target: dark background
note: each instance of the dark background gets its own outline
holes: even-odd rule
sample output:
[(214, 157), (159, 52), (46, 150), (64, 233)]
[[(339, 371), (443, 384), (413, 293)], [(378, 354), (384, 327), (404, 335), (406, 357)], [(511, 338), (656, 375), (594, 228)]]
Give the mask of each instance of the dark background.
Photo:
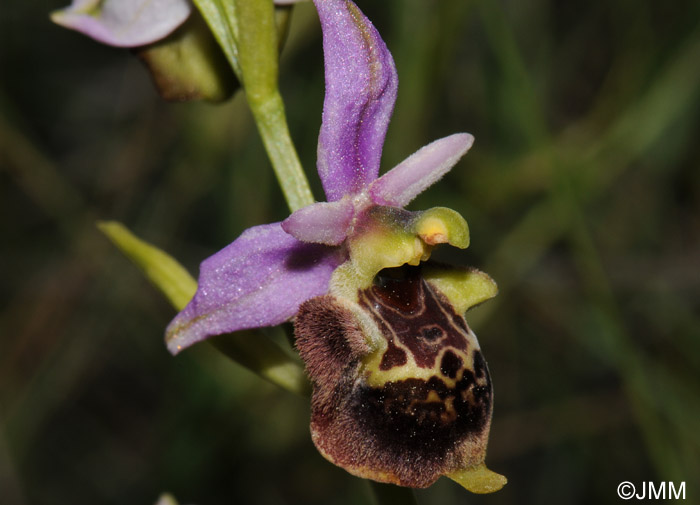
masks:
[[(495, 495), (474, 496), (445, 479), (417, 495), (421, 504), (568, 504), (619, 503), (615, 488), (621, 481), (686, 483), (687, 503), (700, 503), (700, 141), (700, 3), (695, 0), (556, 1), (362, 0), (358, 3), (383, 34), (396, 59), (401, 85), (382, 163), (385, 170), (433, 139), (465, 130), (477, 137), (474, 148), (447, 177), (410, 205), (414, 210), (442, 204), (460, 211), (470, 223), (473, 245), (465, 252), (440, 252), (443, 259), (477, 266), (494, 277), (502, 290), (496, 299), (466, 315), (480, 339), (495, 384), (495, 412), (487, 463), (510, 481)], [(164, 103), (155, 93), (146, 70), (128, 51), (103, 46), (49, 22), (48, 13), (64, 2), (2, 0), (0, 16), (0, 504), (153, 504), (162, 491), (171, 491), (183, 504), (370, 504), (368, 485), (326, 462), (314, 449), (308, 433), (308, 401), (274, 387), (203, 344), (172, 358), (163, 345), (163, 330), (175, 311), (93, 226), (97, 219), (119, 219), (145, 239), (172, 253), (196, 275), (198, 263), (250, 226), (284, 218), (287, 211), (242, 95), (222, 105)], [(304, 3), (295, 12), (290, 39), (282, 55), (281, 85), (293, 137), (319, 200), (322, 196), (313, 167), (323, 94), (321, 37), (312, 5)]]

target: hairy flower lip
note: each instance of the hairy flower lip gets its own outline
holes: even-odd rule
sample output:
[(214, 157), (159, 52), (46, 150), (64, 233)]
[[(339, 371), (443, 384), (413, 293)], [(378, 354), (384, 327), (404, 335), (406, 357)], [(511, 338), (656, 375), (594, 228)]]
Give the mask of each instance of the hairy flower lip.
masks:
[[(449, 286), (450, 281), (433, 283), (457, 273), (464, 291), (481, 290), (479, 277), (465, 276), (466, 271), (436, 264), (385, 270), (372, 285), (362, 289), (356, 302), (328, 294), (303, 303), (294, 322), (298, 348), (314, 385), (311, 426), (313, 441), (323, 456), (357, 476), (410, 487), (428, 487), (442, 475), (450, 475), (474, 492), (496, 491), (506, 480), (483, 467), (492, 409), (492, 391), (488, 370), (476, 338), (453, 304), (455, 292), (443, 292), (440, 286)], [(477, 302), (479, 297), (467, 296)]]

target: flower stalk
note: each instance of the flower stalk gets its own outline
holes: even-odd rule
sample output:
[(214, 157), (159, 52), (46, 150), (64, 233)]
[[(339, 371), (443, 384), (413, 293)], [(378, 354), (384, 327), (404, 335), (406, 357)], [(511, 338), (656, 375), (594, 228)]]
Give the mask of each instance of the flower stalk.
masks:
[(233, 69), (244, 88), (247, 100), (286, 201), (291, 211), (310, 205), (314, 201), (307, 178), (302, 168), (288, 129), (284, 106), (278, 87), (278, 37), (275, 25), (274, 3), (264, 0), (236, 0), (229, 2), (218, 0), (195, 0), (195, 4), (202, 14), (222, 47)]
[(302, 168), (290, 135), (285, 115), (283, 102), (278, 90), (275, 90), (270, 94), (252, 98), (248, 95), (248, 102), (255, 119), (256, 123), (283, 194), (289, 208), (292, 212), (312, 204), (314, 200), (307, 178)]

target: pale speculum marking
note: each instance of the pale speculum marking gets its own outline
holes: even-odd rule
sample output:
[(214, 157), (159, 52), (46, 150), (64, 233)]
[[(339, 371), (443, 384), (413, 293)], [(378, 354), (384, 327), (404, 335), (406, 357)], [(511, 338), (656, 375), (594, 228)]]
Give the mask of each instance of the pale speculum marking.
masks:
[[(464, 432), (477, 432), (484, 428), (491, 412), (491, 384), (487, 369), (476, 340), (461, 315), (455, 313), (448, 300), (433, 290), (421, 276), (419, 267), (404, 267), (378, 275), (374, 285), (360, 293), (359, 304), (372, 316), (387, 344), (379, 364), (379, 371), (369, 371), (369, 375), (375, 378), (364, 392), (368, 400), (361, 409), (366, 411), (373, 398), (387, 417), (384, 422), (389, 431), (420, 434), (432, 439), (442, 428)], [(385, 381), (375, 379), (387, 376)]]
[(455, 313), (447, 301), (432, 290), (420, 276), (418, 268), (404, 268), (394, 272), (398, 277), (379, 274), (376, 284), (361, 293), (359, 303), (372, 316), (387, 344), (379, 368), (384, 371), (403, 366), (416, 366), (420, 368), (432, 370), (439, 376), (450, 379), (455, 379), (460, 368), (470, 366), (472, 361), (470, 353), (478, 349), (478, 344), (461, 316)]

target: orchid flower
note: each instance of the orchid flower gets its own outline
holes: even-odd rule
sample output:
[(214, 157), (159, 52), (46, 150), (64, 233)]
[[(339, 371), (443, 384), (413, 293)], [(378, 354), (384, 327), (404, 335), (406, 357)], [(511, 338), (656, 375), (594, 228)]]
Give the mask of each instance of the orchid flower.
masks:
[(397, 76), (392, 56), (373, 25), (350, 0), (315, 0), (323, 33), (326, 91), (316, 162), (327, 200), (299, 209), (282, 222), (253, 227), (201, 264), (197, 293), (166, 329), (166, 343), (172, 354), (214, 335), (294, 321), (296, 344), (313, 384), (311, 429), (313, 441), (323, 456), (356, 476), (412, 487), (427, 487), (444, 474), (475, 492), (492, 492), (505, 485), (505, 478), (488, 470), (484, 462), (492, 409), (491, 379), (476, 338), (462, 316), (467, 309), (496, 295), (496, 284), (485, 274), (474, 269), (439, 265), (428, 261), (433, 246), (444, 242), (462, 249), (469, 245), (467, 222), (455, 211), (441, 207), (414, 213), (402, 208), (451, 169), (474, 142), (470, 134), (456, 134), (430, 143), (379, 178), (380, 157), (397, 90)]

